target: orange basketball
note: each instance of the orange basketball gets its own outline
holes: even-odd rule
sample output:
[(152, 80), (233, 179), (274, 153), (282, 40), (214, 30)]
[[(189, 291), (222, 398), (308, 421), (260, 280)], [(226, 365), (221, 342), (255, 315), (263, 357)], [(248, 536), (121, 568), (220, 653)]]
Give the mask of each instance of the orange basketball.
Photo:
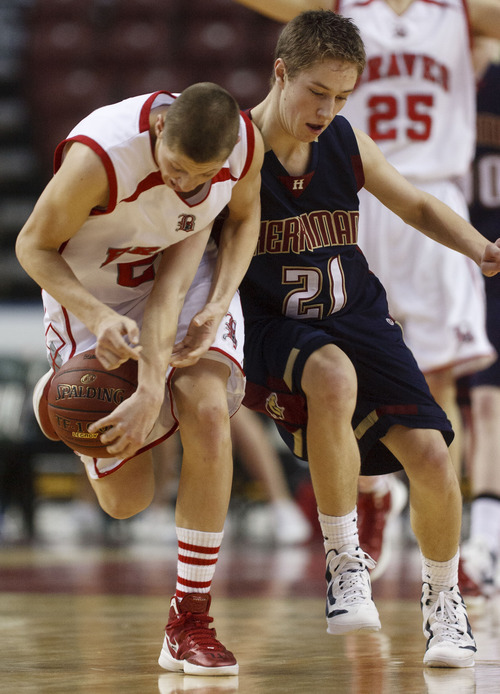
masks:
[(47, 399), (49, 421), (58, 437), (73, 450), (92, 457), (103, 458), (112, 457), (100, 441), (100, 433), (92, 434), (87, 431), (89, 425), (109, 414), (125, 399), (134, 393), (137, 387), (137, 361), (129, 360), (118, 368), (111, 371), (105, 369), (96, 356), (93, 349), (79, 354), (68, 360), (54, 376), (49, 387)]

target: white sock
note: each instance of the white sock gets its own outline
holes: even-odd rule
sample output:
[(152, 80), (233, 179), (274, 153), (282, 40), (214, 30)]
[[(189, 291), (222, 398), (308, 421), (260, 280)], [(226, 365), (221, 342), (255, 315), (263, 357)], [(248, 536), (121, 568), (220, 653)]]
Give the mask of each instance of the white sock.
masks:
[(421, 553), (422, 565), (422, 581), (429, 584), (435, 593), (445, 590), (449, 590), (458, 584), (458, 574), (459, 552), (458, 550), (454, 557), (448, 561), (442, 562), (433, 561), (428, 559)]
[(344, 546), (348, 546), (356, 548), (359, 546), (358, 530), (357, 525), (357, 511), (355, 507), (354, 510), (348, 514), (340, 517), (334, 516), (330, 516), (323, 514), (318, 510), (318, 516), (323, 536), (326, 555), (332, 549), (337, 551), (341, 550)]
[(181, 599), (188, 593), (209, 593), (224, 532), (214, 533), (199, 531), (177, 527), (178, 549), (176, 596)]

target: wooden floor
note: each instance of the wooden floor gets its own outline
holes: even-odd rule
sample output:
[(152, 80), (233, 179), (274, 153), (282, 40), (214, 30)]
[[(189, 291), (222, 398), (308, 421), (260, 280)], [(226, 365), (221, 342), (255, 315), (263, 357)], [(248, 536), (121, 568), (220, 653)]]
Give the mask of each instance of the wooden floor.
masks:
[(240, 677), (220, 678), (191, 677), (163, 672), (157, 664), (170, 597), (175, 583), (176, 544), (119, 543), (116, 547), (67, 541), (41, 542), (32, 547), (0, 545), (0, 691), (9, 694), (176, 694), (180, 692), (260, 694), (314, 694), (322, 692), (337, 694), (483, 694), (500, 692), (500, 596), (469, 611), (479, 649), (475, 668), (468, 670), (438, 670), (422, 668), (424, 644), (419, 607), (419, 561), (416, 546), (406, 541), (396, 544), (391, 569), (372, 586), (383, 626), (381, 633), (336, 637), (327, 635), (324, 613), (323, 549), (317, 541), (305, 547), (285, 549), (225, 539), (214, 584), (212, 611), (219, 637), (238, 656)]

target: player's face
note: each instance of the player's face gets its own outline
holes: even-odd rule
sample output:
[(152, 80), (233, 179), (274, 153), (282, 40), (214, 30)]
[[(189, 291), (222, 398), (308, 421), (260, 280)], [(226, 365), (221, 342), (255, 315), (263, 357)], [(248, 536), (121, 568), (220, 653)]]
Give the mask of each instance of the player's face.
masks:
[(170, 149), (163, 138), (158, 138), (156, 150), (156, 159), (165, 185), (175, 191), (181, 193), (191, 192), (213, 178), (222, 168), (224, 161), (216, 161), (205, 163), (198, 163), (176, 150)]
[[(326, 129), (333, 119), (339, 112), (354, 89), (358, 75), (356, 67), (351, 63), (339, 60), (327, 60), (299, 73), (291, 79), (287, 75), (284, 63), (282, 67), (280, 81), (282, 92), (280, 103), (280, 112), (281, 124), (285, 131), (301, 142), (311, 142)], [(279, 60), (276, 75), (280, 75)]]

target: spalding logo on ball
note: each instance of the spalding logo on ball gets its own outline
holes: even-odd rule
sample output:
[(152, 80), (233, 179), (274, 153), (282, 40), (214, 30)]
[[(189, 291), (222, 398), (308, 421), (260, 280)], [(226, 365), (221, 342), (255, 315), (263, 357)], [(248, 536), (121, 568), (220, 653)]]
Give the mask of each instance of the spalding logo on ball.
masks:
[(137, 387), (137, 361), (129, 360), (116, 369), (109, 371), (104, 368), (96, 356), (93, 349), (79, 354), (68, 360), (52, 378), (47, 395), (48, 418), (57, 437), (73, 450), (91, 457), (101, 458), (114, 457), (106, 451), (106, 446), (100, 442), (100, 435), (105, 429), (97, 433), (89, 433), (88, 425), (108, 415), (124, 400), (134, 393)]

